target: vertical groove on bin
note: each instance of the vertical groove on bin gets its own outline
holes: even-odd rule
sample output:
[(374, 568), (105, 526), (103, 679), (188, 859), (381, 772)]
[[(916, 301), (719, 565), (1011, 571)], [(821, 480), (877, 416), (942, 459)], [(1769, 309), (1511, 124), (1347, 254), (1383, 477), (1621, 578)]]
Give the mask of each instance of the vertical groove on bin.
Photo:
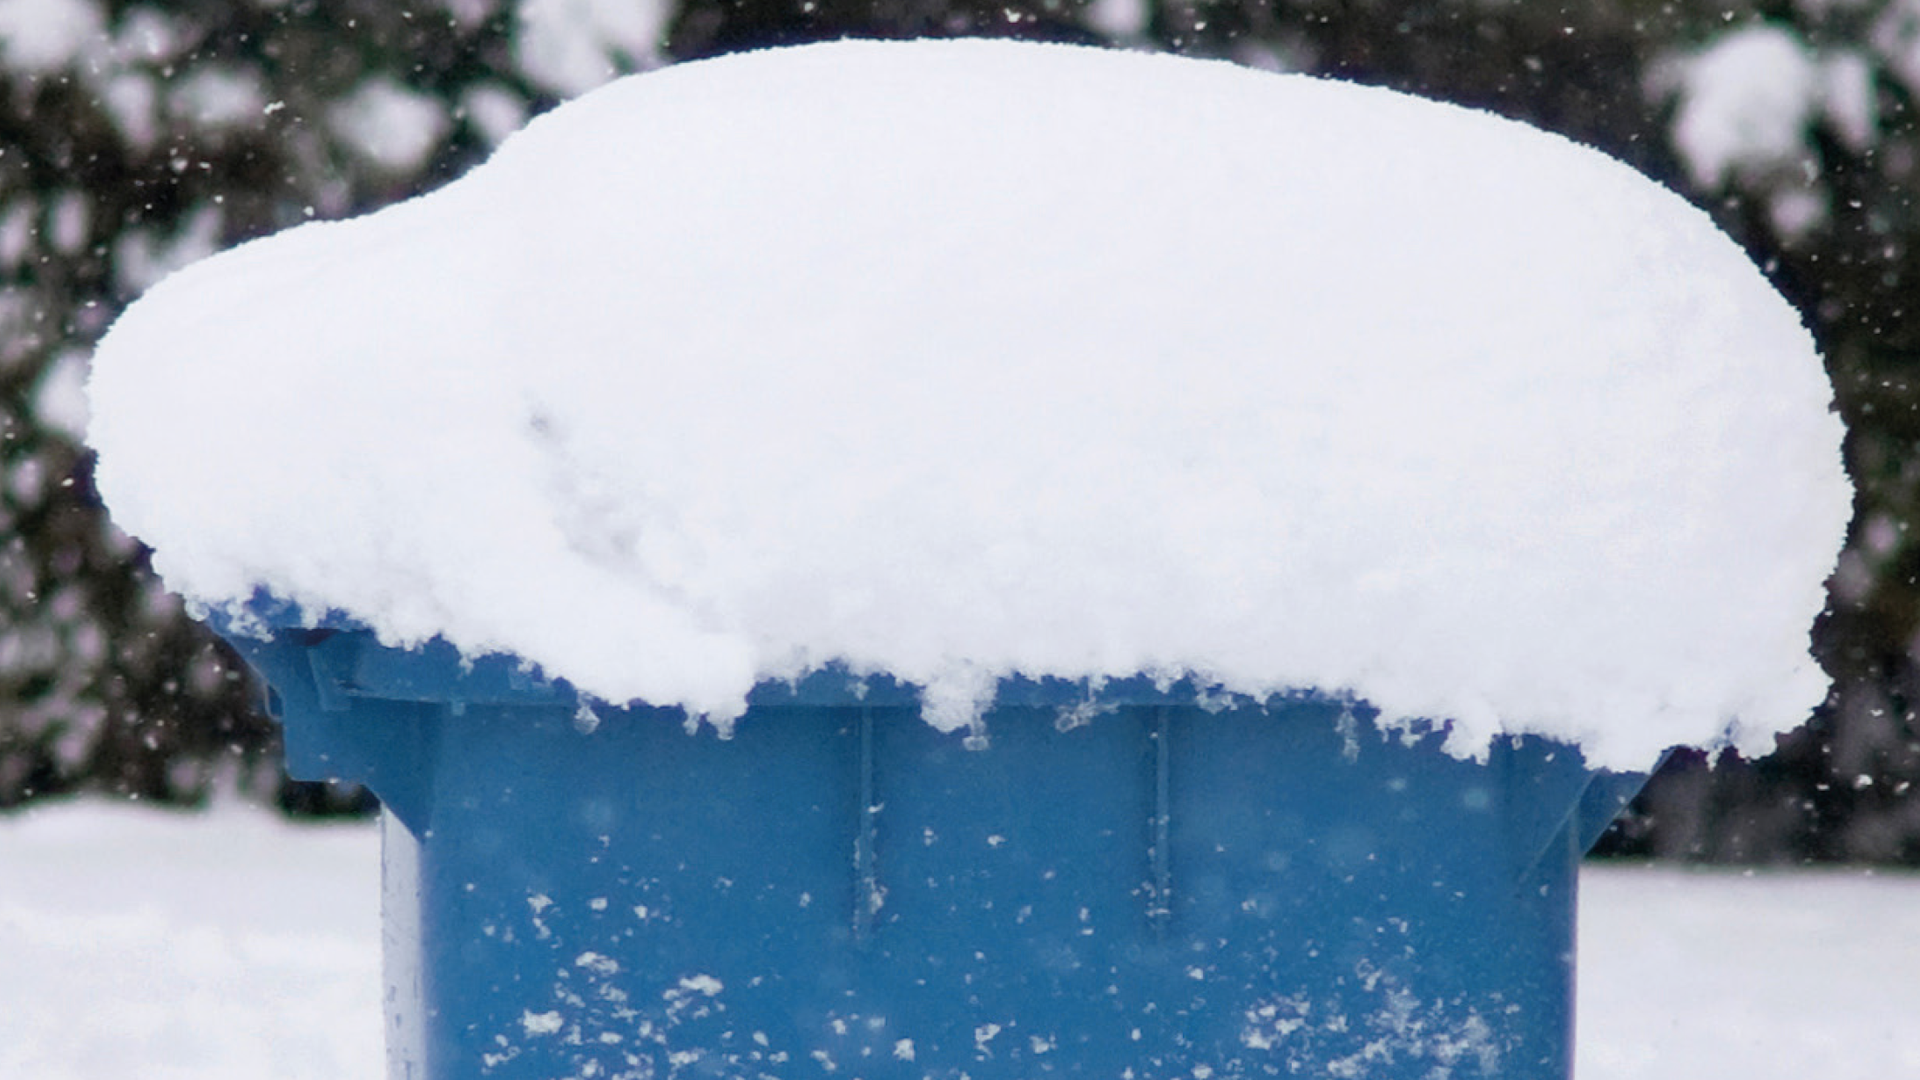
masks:
[(854, 862), (855, 876), (853, 930), (856, 942), (864, 945), (870, 937), (881, 897), (876, 861), (877, 816), (880, 808), (876, 800), (873, 740), (873, 707), (866, 706), (859, 708), (859, 825), (855, 841)]
[(1151, 835), (1149, 854), (1152, 876), (1151, 891), (1147, 915), (1157, 937), (1164, 936), (1171, 914), (1170, 803), (1170, 709), (1164, 706), (1155, 706), (1150, 738), (1154, 744), (1154, 811), (1150, 825)]

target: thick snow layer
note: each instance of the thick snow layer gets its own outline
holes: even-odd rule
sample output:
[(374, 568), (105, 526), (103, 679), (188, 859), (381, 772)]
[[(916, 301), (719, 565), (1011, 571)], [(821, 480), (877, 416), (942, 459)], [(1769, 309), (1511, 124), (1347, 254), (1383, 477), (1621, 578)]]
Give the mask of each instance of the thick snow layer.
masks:
[(486, 165), (434, 194), (352, 222), (308, 225), (193, 266), (151, 290), (101, 344), (90, 388), (99, 483), (119, 524), (153, 545), (167, 584), (201, 604), (226, 605), (265, 588), (310, 610), (345, 612), (401, 645), (441, 634), (468, 653), (513, 652), (603, 700), (680, 704), (725, 723), (753, 684), (837, 661), (924, 684), (930, 721), (954, 729), (972, 721), (1000, 675), (1193, 674), (1251, 696), (1307, 686), (1369, 699), (1388, 721), (1446, 718), (1463, 753), (1508, 730), (1582, 739), (1591, 761), (1639, 769), (1670, 744), (1722, 741), (1763, 752), (1826, 692), (1806, 640), (1850, 510), (1828, 384), (1799, 318), (1704, 215), (1613, 160), (1509, 121), (1374, 89), (1167, 57), (999, 42), (847, 42), (688, 64), (619, 82), (533, 122)]
[[(378, 832), (370, 827), (297, 827), (240, 806), (194, 816), (81, 803), (0, 818), (0, 947), (8, 976), (0, 982), (0, 1076), (58, 1080), (361, 1080), (383, 1076)], [(1581, 872), (1577, 1068), (1580, 1080), (1788, 1080), (1920, 1076), (1920, 1026), (1912, 1022), (1913, 972), (1920, 967), (1920, 876), (1858, 872), (1738, 873), (1589, 865)]]

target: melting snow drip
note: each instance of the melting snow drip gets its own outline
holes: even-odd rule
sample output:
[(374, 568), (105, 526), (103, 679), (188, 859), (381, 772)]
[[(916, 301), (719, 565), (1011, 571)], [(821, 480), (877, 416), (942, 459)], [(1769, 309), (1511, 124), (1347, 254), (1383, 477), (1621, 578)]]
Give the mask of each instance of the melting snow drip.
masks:
[(1336, 723), (1336, 731), (1342, 739), (1342, 758), (1349, 763), (1358, 761), (1360, 746), (1358, 735), (1358, 720), (1351, 706), (1344, 706)]

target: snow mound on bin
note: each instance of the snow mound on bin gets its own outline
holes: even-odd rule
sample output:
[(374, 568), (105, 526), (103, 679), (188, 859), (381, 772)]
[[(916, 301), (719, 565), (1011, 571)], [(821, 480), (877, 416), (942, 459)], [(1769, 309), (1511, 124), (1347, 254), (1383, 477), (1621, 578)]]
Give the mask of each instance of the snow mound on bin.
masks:
[(605, 701), (674, 704), (725, 721), (753, 684), (837, 662), (923, 684), (930, 721), (953, 729), (973, 721), (1000, 676), (1186, 674), (1250, 696), (1308, 686), (1367, 699), (1387, 721), (1450, 720), (1453, 750), (1472, 754), (1502, 731), (1579, 739), (1592, 763), (1639, 769), (1679, 742), (1765, 750), (1826, 692), (1807, 640), (1850, 510), (1828, 384), (1801, 321), (1707, 217), (1615, 161), (1513, 122), (1374, 89), (1158, 56), (993, 42), (846, 42), (692, 63), (619, 82), (534, 121), (487, 164), (438, 192), (355, 221), (304, 226), (189, 267), (133, 306), (98, 350), (91, 388), (99, 483), (118, 523), (151, 544), (168, 586), (208, 606), (241, 602), (257, 590), (361, 619), (397, 645), (442, 635), (469, 654), (512, 652)]

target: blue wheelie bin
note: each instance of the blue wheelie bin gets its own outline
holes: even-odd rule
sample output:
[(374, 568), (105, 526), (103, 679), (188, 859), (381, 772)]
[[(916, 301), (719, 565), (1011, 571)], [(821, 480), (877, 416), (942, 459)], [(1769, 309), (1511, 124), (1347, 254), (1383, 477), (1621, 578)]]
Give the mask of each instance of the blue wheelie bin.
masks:
[(395, 650), (348, 623), (307, 627), (291, 609), (256, 603), (250, 630), (227, 635), (271, 686), (294, 775), (366, 783), (386, 806), (386, 937), (391, 1077), (529, 1080), (694, 1077), (1028, 1080), (1052, 1075), (1121, 1080), (1287, 1076), (1394, 1078), (1565, 1077), (1571, 1074), (1577, 861), (1645, 778), (1588, 768), (1576, 748), (1531, 737), (1498, 740), (1482, 762), (1445, 754), (1442, 731), (1379, 731), (1366, 704), (1309, 692), (1255, 702), (1140, 678), (1102, 683), (1003, 680), (981, 740), (942, 734), (921, 721), (916, 687), (832, 670), (758, 687), (730, 739), (690, 727), (678, 709), (597, 706), (510, 656), (464, 657), (443, 641)]

